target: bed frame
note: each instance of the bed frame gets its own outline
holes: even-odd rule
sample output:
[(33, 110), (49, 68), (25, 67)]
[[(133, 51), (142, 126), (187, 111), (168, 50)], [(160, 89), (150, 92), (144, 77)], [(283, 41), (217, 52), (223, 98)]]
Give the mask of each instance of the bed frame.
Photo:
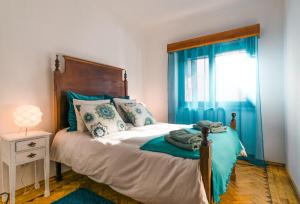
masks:
[[(68, 56), (63, 56), (65, 63), (65, 68), (63, 73), (59, 71), (60, 65), (58, 57), (56, 55), (54, 77), (54, 105), (55, 131), (57, 132), (62, 129), (68, 127), (67, 116), (67, 109), (68, 111), (67, 102), (66, 91), (72, 91), (86, 95), (100, 95), (105, 94), (117, 97), (124, 96), (128, 96), (128, 89), (127, 74), (124, 69), (107, 65), (97, 63), (76, 58)], [(213, 203), (212, 190), (212, 177), (211, 142), (207, 139), (209, 131), (207, 128), (203, 128), (202, 132), (204, 136), (204, 140), (200, 148), (201, 157), (199, 164), (206, 193), (209, 203)], [(56, 162), (56, 179), (59, 181), (63, 179), (61, 169), (61, 163)], [(231, 128), (236, 129), (236, 122), (235, 118), (236, 114), (232, 112)], [(235, 169), (234, 167), (231, 177), (231, 179), (235, 179)]]

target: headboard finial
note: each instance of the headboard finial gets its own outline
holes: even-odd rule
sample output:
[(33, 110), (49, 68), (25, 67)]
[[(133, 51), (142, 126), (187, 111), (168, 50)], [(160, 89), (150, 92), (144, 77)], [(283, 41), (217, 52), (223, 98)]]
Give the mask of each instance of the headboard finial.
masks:
[(236, 130), (236, 114), (234, 111), (232, 114), (232, 118), (230, 123), (230, 127), (235, 130)]
[(125, 96), (128, 96), (128, 87), (127, 74), (126, 70), (125, 69), (124, 76), (124, 92)]
[(124, 80), (127, 80), (127, 71), (125, 70), (124, 76)]
[(55, 71), (59, 71), (59, 67), (60, 65), (58, 57), (58, 55), (56, 55), (55, 64)]

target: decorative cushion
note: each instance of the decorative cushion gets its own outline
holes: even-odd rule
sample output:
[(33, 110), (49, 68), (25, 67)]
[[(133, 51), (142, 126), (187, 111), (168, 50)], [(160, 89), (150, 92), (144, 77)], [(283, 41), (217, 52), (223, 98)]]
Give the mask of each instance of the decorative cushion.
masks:
[(152, 115), (143, 104), (139, 103), (128, 103), (124, 104), (120, 104), (120, 105), (125, 112), (127, 117), (131, 122), (134, 126), (138, 127), (141, 126), (154, 124), (156, 122)]
[(80, 105), (76, 106), (76, 107), (80, 114), (86, 126), (91, 133), (94, 138), (102, 137), (103, 136), (114, 132), (123, 131), (127, 129), (126, 125), (119, 115), (115, 108), (112, 104), (102, 104), (100, 105)]
[(124, 111), (121, 107), (121, 104), (130, 103), (136, 103), (136, 100), (134, 99), (130, 100), (130, 99), (117, 98), (113, 98), (114, 106), (115, 104), (116, 109), (121, 117), (125, 123), (130, 123), (130, 121), (127, 117), (125, 112)]
[(113, 101), (113, 99), (116, 98), (126, 99), (130, 99), (130, 96), (121, 96), (115, 97), (117, 96), (106, 95), (106, 99), (110, 99), (112, 103)]
[(73, 103), (75, 111), (76, 118), (77, 124), (77, 131), (82, 132), (84, 132), (88, 130), (80, 115), (80, 114), (77, 109), (76, 106), (81, 105), (92, 105), (109, 104), (110, 102), (110, 100), (109, 99), (103, 100), (88, 101), (84, 100), (73, 99)]
[(68, 130), (69, 131), (76, 131), (77, 129), (77, 123), (75, 111), (73, 104), (73, 99), (85, 100), (89, 101), (94, 100), (101, 100), (106, 99), (106, 97), (105, 95), (91, 96), (82, 95), (71, 91), (67, 91), (68, 109), (68, 122), (70, 126)]

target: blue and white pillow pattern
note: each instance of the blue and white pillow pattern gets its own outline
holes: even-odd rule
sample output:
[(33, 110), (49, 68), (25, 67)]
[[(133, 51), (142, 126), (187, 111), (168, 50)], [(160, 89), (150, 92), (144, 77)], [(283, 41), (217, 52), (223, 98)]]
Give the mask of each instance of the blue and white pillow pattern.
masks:
[(127, 129), (126, 125), (112, 104), (102, 104), (98, 105), (85, 104), (77, 106), (76, 107), (80, 114), (86, 126), (94, 138), (97, 138), (102, 137), (108, 134), (120, 131), (123, 131)]
[(127, 117), (133, 125), (137, 127), (141, 126), (150, 125), (156, 123), (156, 122), (152, 115), (144, 105), (140, 103), (123, 103), (125, 104), (120, 104), (120, 105), (126, 114)]
[(121, 106), (121, 104), (128, 103), (136, 103), (136, 99), (129, 99), (117, 98), (113, 98), (113, 101), (115, 105), (116, 109), (121, 117), (125, 123), (130, 123), (130, 121), (127, 117), (125, 112), (124, 111)]
[(79, 112), (76, 107), (76, 106), (85, 105), (92, 105), (109, 104), (110, 102), (110, 100), (109, 99), (105, 100), (95, 100), (91, 101), (87, 100), (83, 100), (73, 99), (73, 103), (75, 111), (76, 118), (77, 124), (77, 131), (82, 132), (88, 131), (84, 122), (81, 117)]

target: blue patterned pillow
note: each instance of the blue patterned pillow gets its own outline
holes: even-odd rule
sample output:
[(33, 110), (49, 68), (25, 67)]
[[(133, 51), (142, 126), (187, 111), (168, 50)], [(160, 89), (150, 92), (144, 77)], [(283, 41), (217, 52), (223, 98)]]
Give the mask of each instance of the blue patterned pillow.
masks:
[(70, 127), (69, 127), (68, 131), (77, 131), (77, 123), (75, 111), (73, 103), (73, 99), (84, 100), (90, 101), (95, 100), (99, 100), (106, 99), (106, 97), (105, 95), (91, 96), (82, 95), (71, 91), (67, 91), (68, 109), (68, 122)]
[(76, 107), (80, 114), (86, 126), (94, 138), (102, 137), (108, 134), (120, 131), (123, 131), (127, 129), (126, 125), (112, 104), (102, 104), (98, 105), (84, 104), (85, 105), (80, 105), (76, 106)]
[(123, 103), (125, 104), (120, 104), (120, 105), (126, 114), (127, 117), (133, 125), (137, 127), (141, 126), (150, 125), (156, 123), (156, 122), (152, 115), (144, 105), (140, 103)]
[(127, 99), (117, 98), (113, 98), (113, 102), (116, 108), (116, 109), (121, 117), (125, 123), (130, 123), (131, 121), (127, 118), (126, 114), (122, 108), (120, 104), (129, 103), (136, 103), (136, 101), (134, 98), (133, 100)]

